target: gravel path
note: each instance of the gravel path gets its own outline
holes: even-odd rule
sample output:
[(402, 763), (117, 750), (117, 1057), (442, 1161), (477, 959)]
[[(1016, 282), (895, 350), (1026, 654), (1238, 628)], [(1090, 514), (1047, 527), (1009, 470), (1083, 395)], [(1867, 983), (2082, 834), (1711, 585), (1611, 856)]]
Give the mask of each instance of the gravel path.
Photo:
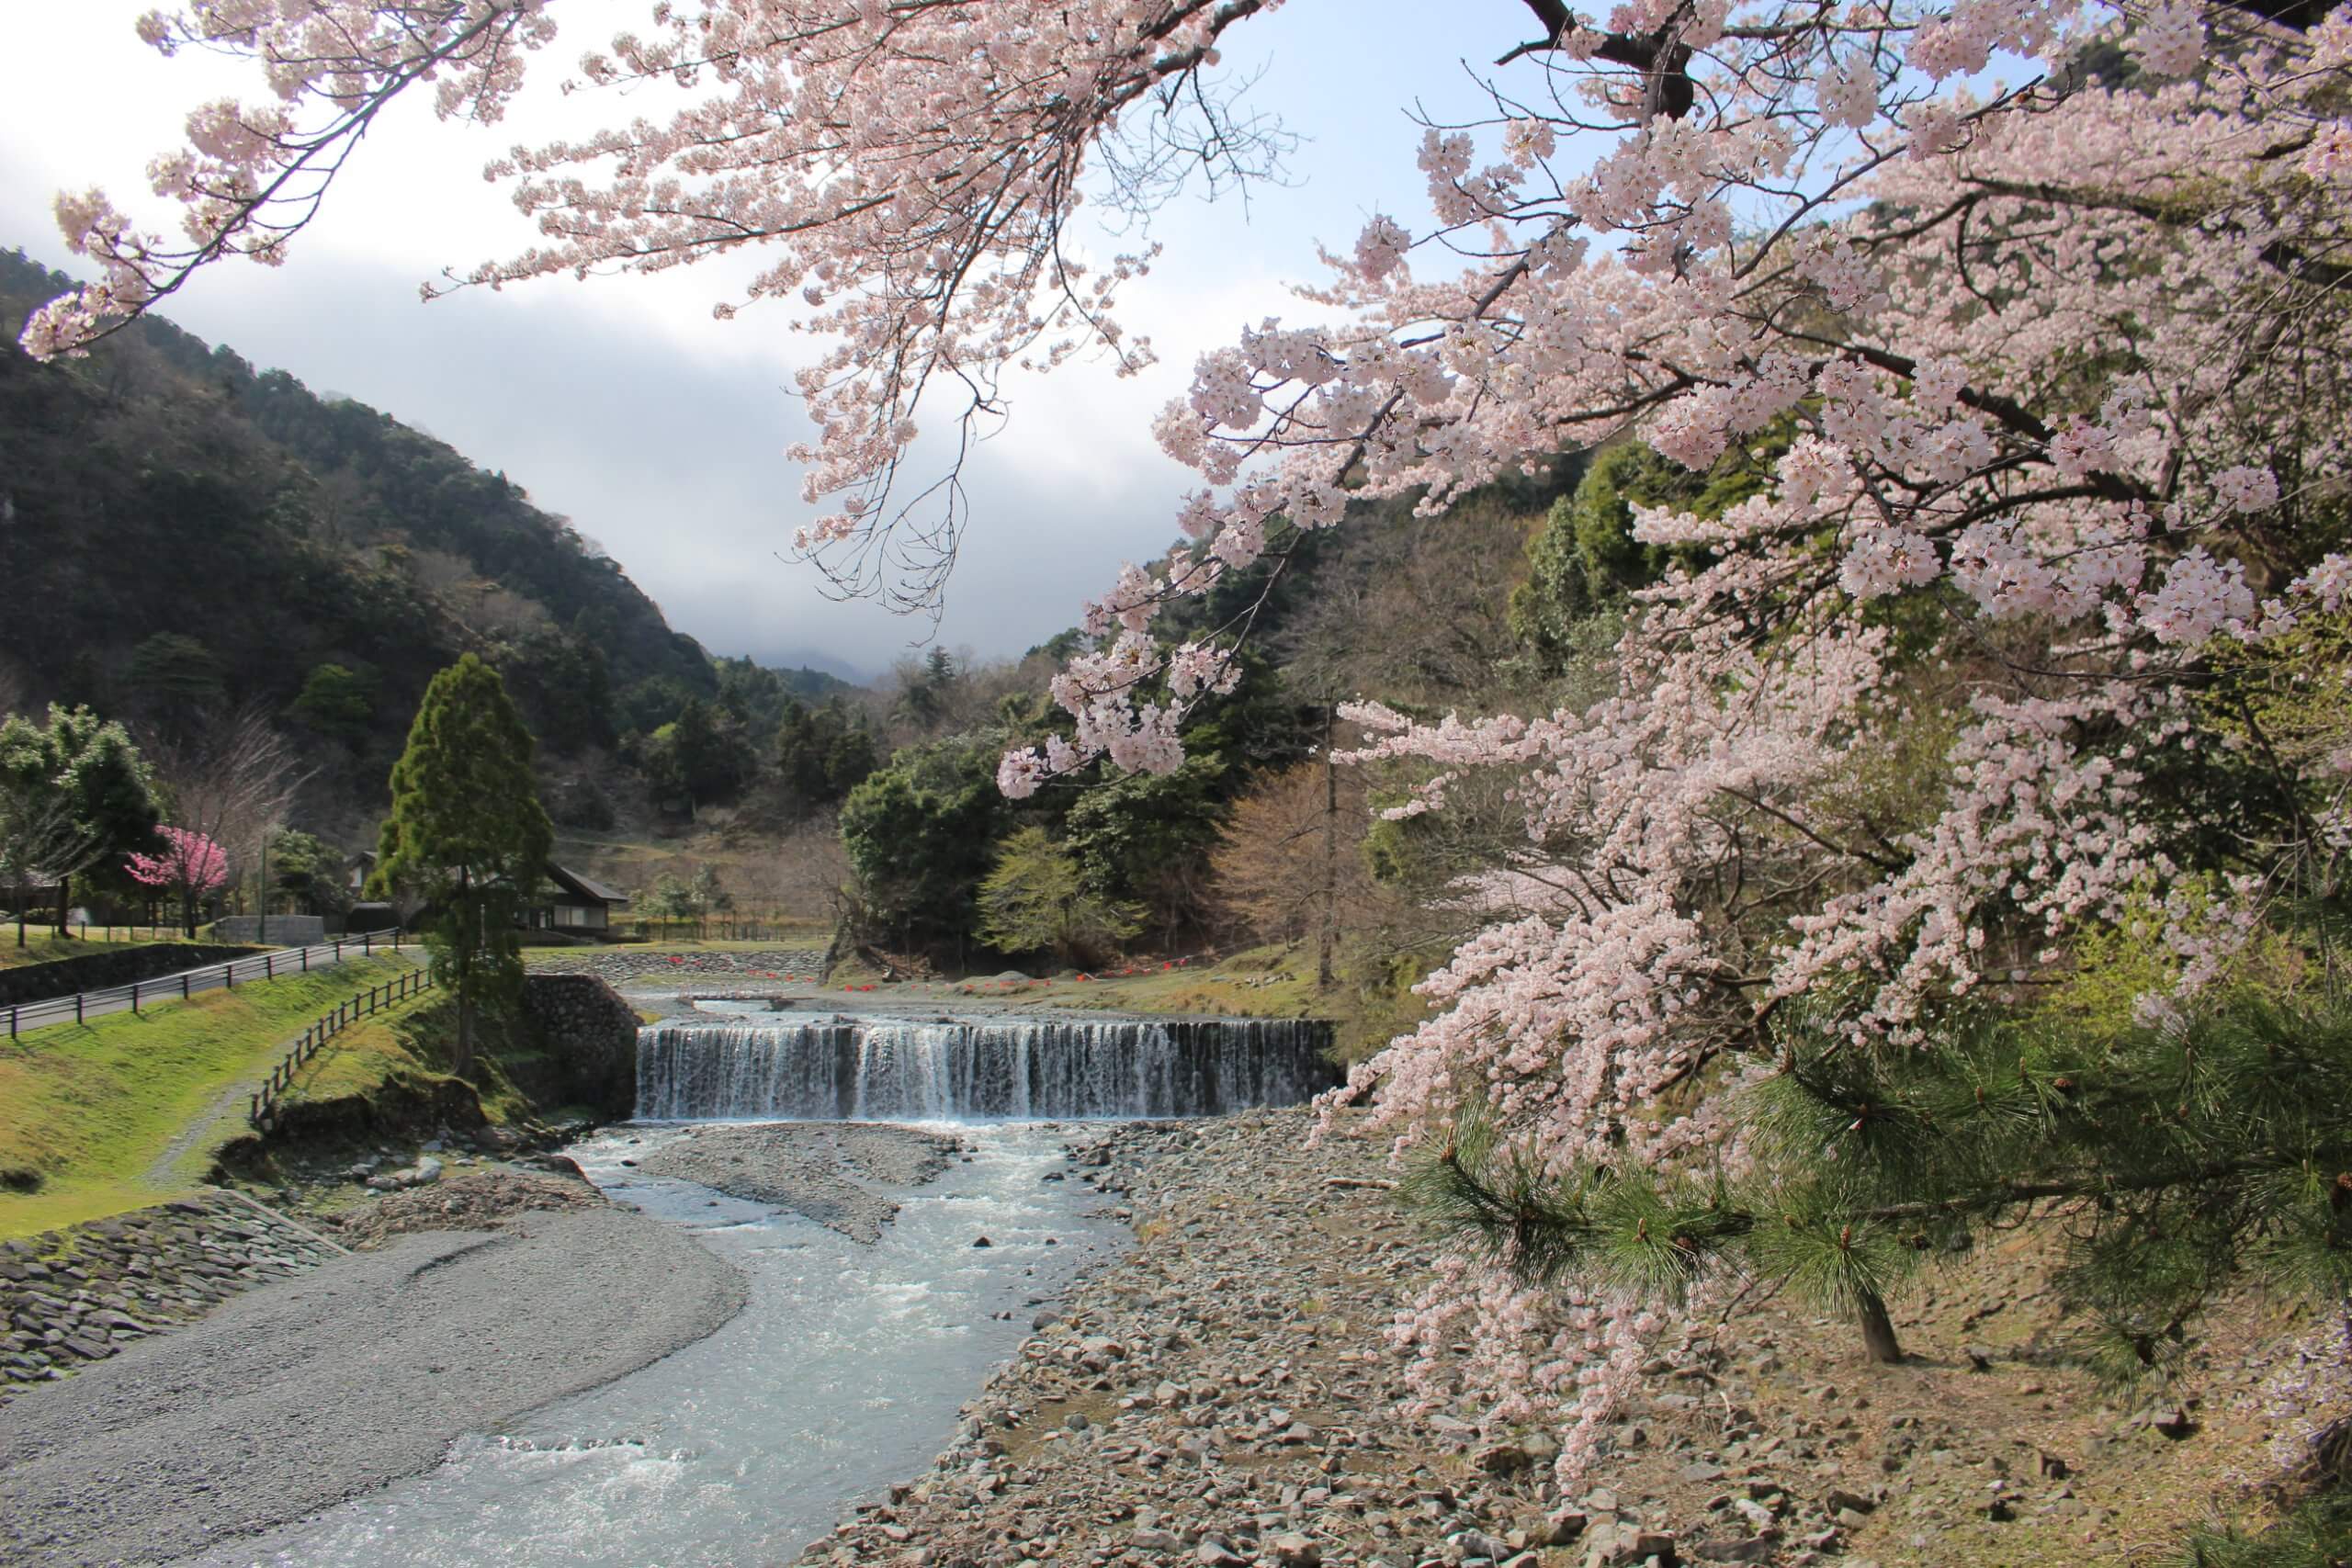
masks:
[(459, 1434), (494, 1430), (544, 1403), (613, 1381), (710, 1333), (741, 1308), (746, 1291), (735, 1269), (675, 1228), (618, 1209), (525, 1214), (500, 1233), (432, 1232), (243, 1294), (191, 1329), (137, 1344), (114, 1359), (0, 1410), (0, 1562), (68, 1565), (159, 1562), (288, 1521), (434, 1465)]
[(961, 1147), (956, 1137), (899, 1126), (823, 1123), (699, 1126), (643, 1157), (639, 1167), (645, 1174), (690, 1181), (731, 1196), (794, 1212), (867, 1245), (876, 1242), (899, 1205), (867, 1184), (901, 1188), (921, 1185), (935, 1177)]

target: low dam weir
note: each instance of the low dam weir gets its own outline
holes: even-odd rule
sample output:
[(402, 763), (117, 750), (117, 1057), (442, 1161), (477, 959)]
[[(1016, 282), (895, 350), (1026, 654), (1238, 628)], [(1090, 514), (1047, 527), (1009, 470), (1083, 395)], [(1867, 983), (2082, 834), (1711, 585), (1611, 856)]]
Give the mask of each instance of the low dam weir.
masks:
[(997, 1018), (954, 1021), (836, 1017), (790, 1021), (664, 1021), (639, 1030), (637, 1065), (637, 1116), (644, 1121), (746, 1119), (1006, 1122), (1036, 1119), (1186, 1117), (1299, 1103), (1341, 1080), (1326, 1055), (1331, 1027), (1317, 1021), (1241, 1019)]

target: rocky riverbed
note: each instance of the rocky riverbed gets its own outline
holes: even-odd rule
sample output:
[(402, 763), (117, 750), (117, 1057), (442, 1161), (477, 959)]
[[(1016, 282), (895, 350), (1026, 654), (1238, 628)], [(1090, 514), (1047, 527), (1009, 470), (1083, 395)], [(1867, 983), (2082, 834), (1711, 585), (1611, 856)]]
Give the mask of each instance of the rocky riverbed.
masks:
[(131, 1345), (111, 1359), (0, 1409), (0, 1562), (67, 1565), (159, 1562), (295, 1518), (433, 1466), (460, 1435), (491, 1431), (550, 1401), (609, 1382), (707, 1335), (741, 1309), (746, 1295), (740, 1271), (678, 1228), (609, 1206), (522, 1215), (496, 1235), (442, 1229), (237, 1296), (196, 1325)]
[[(928, 1445), (811, 1483), (811, 1455), (864, 1451), (841, 1437), (796, 1438), (756, 1400), (717, 1437), (715, 1392), (764, 1378), (785, 1393), (878, 1353), (887, 1406), (904, 1396), (909, 1303), (940, 1348), (1021, 1322), (1031, 1331), (971, 1402), (933, 1469), (858, 1510), (801, 1561), (936, 1568), (1364, 1564), (1384, 1568), (1576, 1568), (1739, 1562), (1876, 1568), (2133, 1562), (2199, 1519), (2249, 1515), (2273, 1425), (2261, 1392), (2305, 1322), (2245, 1297), (2202, 1325), (2179, 1382), (2125, 1394), (2098, 1384), (2074, 1357), (2032, 1226), (1945, 1260), (1894, 1305), (1910, 1359), (1897, 1368), (1861, 1364), (1852, 1326), (1777, 1297), (1689, 1332), (1610, 1424), (1599, 1469), (1562, 1495), (1548, 1432), (1499, 1420), (1463, 1391), (1408, 1416), (1403, 1365), (1382, 1336), (1430, 1275), (1434, 1250), (1393, 1204), (1385, 1140), (1344, 1122), (1320, 1149), (1305, 1146), (1311, 1113), (1290, 1109), (1194, 1122), (948, 1134), (858, 1124), (619, 1130), (594, 1142), (604, 1178), (679, 1208), (664, 1221), (614, 1206), (574, 1175), (473, 1161), (345, 1211), (335, 1236), (369, 1251), (233, 1296), (243, 1277), (190, 1275), (186, 1305), (234, 1296), (199, 1325), (150, 1340), (109, 1328), (112, 1352), (0, 1409), (0, 1560), (72, 1564), (168, 1560), (234, 1538), (432, 1466), (448, 1443), (666, 1357), (733, 1313), (744, 1284), (722, 1254), (763, 1261), (772, 1302), (687, 1356), (606, 1391), (544, 1433), (593, 1445), (662, 1396), (675, 1452), (628, 1450), (616, 1476), (663, 1474), (711, 1448), (695, 1562), (782, 1562), (847, 1496), (916, 1464)], [(1059, 1196), (1085, 1184), (1135, 1240), (1062, 1292), (1041, 1277), (1087, 1222)], [(772, 1232), (752, 1204), (811, 1216), (842, 1234)], [(379, 1561), (364, 1513), (333, 1562)], [(473, 1471), (537, 1462), (529, 1444), (478, 1453)], [(37, 1275), (20, 1252), (0, 1259), (62, 1302), (53, 1258)], [(595, 1501), (604, 1545), (636, 1506), (599, 1495)], [(938, 1430), (984, 1358), (936, 1390)], [(808, 1304), (836, 1300), (830, 1339), (811, 1341)], [(805, 1416), (869, 1408), (845, 1386)], [(442, 1489), (506, 1495), (469, 1471)], [(1009, 1258), (1010, 1273), (981, 1280), (966, 1260)], [(872, 1245), (893, 1204), (905, 1204), (888, 1247)], [(650, 1540), (684, 1551), (666, 1519)], [(779, 1514), (776, 1488), (808, 1492)]]
[(13, 1398), (16, 1385), (54, 1381), (113, 1356), (132, 1342), (194, 1320), (255, 1284), (296, 1275), (336, 1255), (340, 1247), (307, 1227), (232, 1193), (217, 1190), (44, 1235), (0, 1243), (0, 1404)]
[[(345, 1247), (365, 1251), (381, 1247), (398, 1236), (428, 1231), (493, 1230), (527, 1213), (607, 1207), (605, 1196), (574, 1169), (566, 1174), (488, 1163), (438, 1175), (430, 1181), (382, 1192), (326, 1217), (334, 1237)], [(408, 1169), (421, 1174), (426, 1168), (422, 1161)]]
[(957, 1439), (927, 1475), (899, 1487), (805, 1553), (802, 1562), (980, 1568), (1113, 1564), (1557, 1568), (1689, 1562), (1842, 1566), (2124, 1562), (2179, 1524), (2250, 1506), (2234, 1467), (2261, 1472), (2258, 1387), (2295, 1325), (2249, 1307), (2218, 1322), (2161, 1406), (2104, 1389), (2067, 1354), (2041, 1253), (2027, 1235), (1933, 1271), (1896, 1309), (1913, 1359), (1898, 1368), (1864, 1365), (1851, 1326), (1776, 1299), (1721, 1329), (1703, 1324), (1612, 1421), (1599, 1471), (1565, 1496), (1554, 1486), (1550, 1434), (1497, 1420), (1468, 1397), (1408, 1419), (1402, 1364), (1381, 1334), (1429, 1278), (1434, 1254), (1385, 1191), (1386, 1140), (1345, 1131), (1309, 1152), (1306, 1111), (1121, 1129), (1079, 1156), (1137, 1233), (1135, 1248), (1080, 1282), (969, 1406)]
[(881, 1189), (917, 1187), (933, 1179), (963, 1147), (955, 1135), (892, 1125), (803, 1122), (702, 1125), (687, 1128), (655, 1145), (634, 1165), (647, 1175), (689, 1181), (729, 1196), (789, 1211), (871, 1246), (899, 1210), (899, 1202)]

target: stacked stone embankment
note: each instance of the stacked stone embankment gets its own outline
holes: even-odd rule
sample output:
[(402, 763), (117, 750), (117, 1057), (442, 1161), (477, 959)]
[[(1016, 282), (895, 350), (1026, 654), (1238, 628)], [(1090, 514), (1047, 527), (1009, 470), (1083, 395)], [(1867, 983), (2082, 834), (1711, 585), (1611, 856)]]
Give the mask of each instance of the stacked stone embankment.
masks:
[(754, 951), (716, 951), (671, 953), (627, 948), (535, 955), (532, 967), (538, 974), (593, 974), (617, 987), (643, 988), (649, 984), (674, 984), (707, 995), (727, 990), (760, 991), (797, 979), (805, 983), (822, 976), (825, 956), (821, 948), (777, 948)]
[(0, 1245), (0, 1403), (28, 1383), (58, 1379), (117, 1353), (124, 1343), (187, 1323), (253, 1285), (305, 1271), (343, 1250), (306, 1228), (225, 1192), (217, 1191)]
[(639, 1014), (603, 977), (591, 974), (532, 974), (524, 981), (524, 1010), (535, 1034), (549, 1047), (553, 1073), (524, 1076), (534, 1080), (523, 1085), (546, 1105), (582, 1105), (607, 1116), (627, 1116), (634, 1107)]

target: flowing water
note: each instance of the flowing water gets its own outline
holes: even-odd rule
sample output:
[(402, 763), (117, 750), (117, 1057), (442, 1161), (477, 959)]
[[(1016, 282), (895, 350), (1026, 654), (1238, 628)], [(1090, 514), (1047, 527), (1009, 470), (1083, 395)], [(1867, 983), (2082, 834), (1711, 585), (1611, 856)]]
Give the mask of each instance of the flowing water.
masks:
[(652, 1025), (639, 1034), (637, 1107), (641, 1117), (661, 1120), (741, 1118), (978, 1122), (1040, 1117), (1179, 1117), (1300, 1102), (1334, 1080), (1321, 1055), (1329, 1034), (1324, 1023), (1293, 1020), (993, 1019), (965, 1021), (841, 1017), (752, 1022), (735, 1017)]
[[(957, 1410), (1028, 1333), (1035, 1308), (1124, 1239), (1124, 1228), (1089, 1213), (1102, 1201), (1078, 1180), (1050, 1181), (1070, 1129), (1030, 1119), (1193, 1115), (1302, 1100), (1331, 1080), (1322, 1024), (1250, 1020), (752, 1021), (764, 1003), (705, 1004), (706, 1020), (648, 1026), (639, 1037), (639, 1122), (570, 1150), (598, 1186), (655, 1216), (687, 1227), (748, 1275), (749, 1304), (718, 1333), (611, 1385), (535, 1411), (508, 1434), (461, 1439), (436, 1470), (195, 1562), (204, 1568), (426, 1568), (487, 1562), (508, 1568), (714, 1568), (791, 1561), (855, 1499), (924, 1471), (951, 1438)], [(975, 1152), (926, 1186), (893, 1194), (903, 1205), (876, 1245), (862, 1247), (811, 1222), (624, 1166), (682, 1131), (660, 1122), (839, 1118), (956, 1123)]]
[(196, 1562), (213, 1568), (438, 1568), (481, 1562), (510, 1568), (705, 1568), (788, 1561), (834, 1525), (852, 1500), (922, 1472), (951, 1437), (957, 1409), (1028, 1332), (1036, 1302), (1061, 1290), (1081, 1264), (1118, 1246), (1122, 1228), (1080, 1212), (1102, 1201), (1080, 1182), (1041, 1179), (1060, 1166), (1069, 1129), (1012, 1125), (968, 1132), (973, 1159), (900, 1196), (904, 1207), (876, 1246), (862, 1247), (801, 1218), (713, 1195), (701, 1187), (648, 1178), (618, 1164), (675, 1132), (626, 1128), (571, 1150), (598, 1185), (656, 1215), (687, 1226), (750, 1276), (748, 1306), (716, 1334), (609, 1386), (536, 1411), (507, 1436), (462, 1439), (437, 1470)]

